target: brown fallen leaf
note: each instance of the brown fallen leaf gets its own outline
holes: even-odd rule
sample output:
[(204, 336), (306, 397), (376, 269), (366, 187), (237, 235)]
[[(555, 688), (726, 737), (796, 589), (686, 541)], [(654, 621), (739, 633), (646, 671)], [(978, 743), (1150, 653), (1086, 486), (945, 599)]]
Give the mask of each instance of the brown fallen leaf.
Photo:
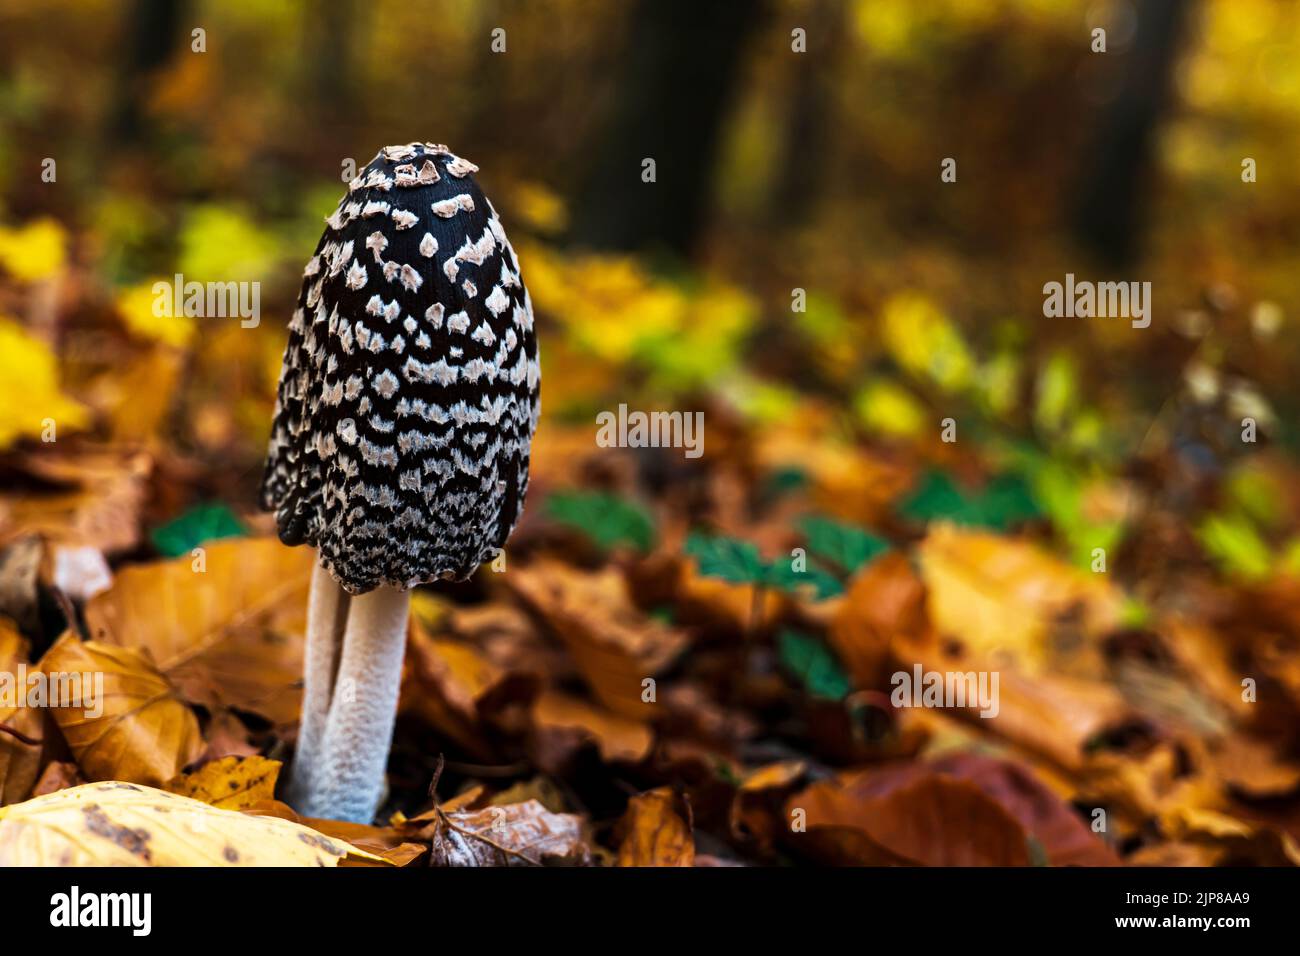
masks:
[(618, 866), (689, 867), (694, 865), (695, 851), (689, 808), (671, 788), (666, 787), (633, 796), (617, 828), (618, 849), (617, 862)]
[(573, 747), (587, 740), (594, 741), (603, 760), (638, 763), (648, 755), (653, 744), (654, 734), (646, 725), (592, 705), (576, 697), (549, 690), (540, 695), (533, 704), (532, 715), (537, 734), (546, 739), (539, 746), (550, 754), (550, 758), (538, 762), (544, 767), (563, 762), (563, 755), (571, 754)]
[[(21, 665), (28, 665), (28, 643), (8, 619), (0, 617), (0, 806), (25, 799), (32, 792), (39, 771), (42, 747), (43, 721), (40, 709), (26, 705), (26, 687), (18, 686), (17, 676)], [(5, 675), (10, 675), (11, 686), (5, 689)]]
[(373, 855), (296, 823), (268, 816), (256, 816), (213, 807), (200, 801), (133, 783), (111, 781), (81, 785), (0, 809), (0, 866), (334, 866), (347, 856), (369, 858)]
[(795, 827), (787, 844), (795, 850), (806, 837), (809, 851), (832, 862), (873, 865), (906, 863), (933, 866), (1025, 866), (1030, 862), (1026, 831), (1006, 809), (971, 782), (940, 774), (928, 774), (879, 793), (858, 774), (819, 782), (789, 799), (786, 818), (798, 823), (802, 811), (806, 824), (806, 834)]
[(280, 762), (257, 756), (240, 757), (231, 756), (208, 762), (193, 772), (181, 774), (167, 782), (164, 788), (169, 792), (187, 796), (224, 809), (242, 810), (262, 800), (273, 799), (275, 786), (281, 766)]
[(298, 718), (306, 601), (313, 556), (308, 548), (287, 548), (277, 538), (229, 539), (207, 544), (202, 556), (128, 566), (120, 571), (111, 589), (91, 600), (86, 609), (86, 622), (93, 638), (106, 644), (145, 649), (187, 700), (215, 709), (231, 707), (256, 713), (278, 724), (290, 724)]
[(566, 643), (574, 662), (600, 701), (616, 713), (635, 720), (646, 720), (650, 717), (646, 703), (642, 700), (643, 682), (668, 666), (686, 646), (686, 634), (643, 613), (633, 604), (625, 577), (614, 568), (590, 573), (551, 560), (524, 567), (512, 569), (507, 584)]
[(107, 554), (134, 549), (140, 542), (140, 513), (146, 499), (153, 462), (149, 455), (102, 450), (70, 455), (30, 454), (20, 459), (21, 468), (41, 487), (21, 496), (0, 498), (0, 537), (36, 532), (59, 544), (90, 545)]
[(492, 806), (473, 811), (436, 812), (430, 829), (431, 847), (431, 865), (457, 867), (554, 865), (584, 865), (590, 859), (590, 851), (583, 833), (581, 819), (575, 815), (552, 813), (536, 800), (503, 806)]
[(738, 839), (753, 844), (760, 853), (769, 852), (786, 825), (783, 815), (783, 806), (786, 799), (803, 778), (806, 771), (806, 763), (801, 760), (790, 760), (767, 765), (747, 774), (738, 787), (730, 809), (729, 828), (732, 835)]
[(918, 640), (928, 629), (925, 604), (925, 589), (906, 556), (899, 553), (892, 553), (875, 560), (854, 577), (829, 627), (828, 636), (830, 643), (860, 688), (879, 688), (887, 685), (892, 642), (896, 636), (909, 635)]
[(61, 790), (81, 785), (86, 782), (81, 776), (75, 763), (68, 761), (51, 761), (44, 769), (31, 793), (32, 797), (41, 796)]
[(90, 780), (122, 780), (159, 787), (195, 758), (203, 746), (195, 713), (177, 696), (176, 690), (141, 651), (82, 641), (66, 633), (46, 654), (40, 663), (41, 671), (62, 681), (71, 675), (81, 675), (85, 693), (80, 703), (48, 709), (83, 773)]

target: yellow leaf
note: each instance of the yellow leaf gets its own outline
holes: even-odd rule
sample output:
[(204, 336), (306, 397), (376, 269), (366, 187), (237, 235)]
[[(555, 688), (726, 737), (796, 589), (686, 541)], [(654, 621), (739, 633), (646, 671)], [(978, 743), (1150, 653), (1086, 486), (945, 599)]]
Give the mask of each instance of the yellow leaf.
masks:
[(250, 815), (214, 807), (190, 798), (131, 783), (108, 781), (65, 789), (0, 810), (0, 866), (335, 866), (346, 857), (379, 860), (370, 854), (297, 823), (275, 817)]
[(886, 346), (900, 367), (915, 375), (933, 380), (940, 388), (950, 391), (960, 389), (971, 383), (974, 370), (974, 362), (957, 328), (930, 299), (918, 293), (904, 292), (893, 296), (883, 305), (882, 330)]
[(1031, 671), (1046, 661), (1050, 629), (1060, 616), (1078, 614), (1085, 629), (1093, 634), (1117, 625), (1125, 608), (1122, 593), (1107, 582), (1104, 575), (1077, 569), (1026, 541), (940, 524), (933, 526), (918, 550), (922, 576), (927, 587), (929, 614), (941, 634), (958, 638), (979, 655), (1005, 651), (1023, 660)]
[(60, 272), (65, 264), (66, 235), (61, 226), (52, 219), (42, 218), (17, 228), (0, 227), (0, 265), (17, 280), (28, 282), (48, 278)]
[(55, 425), (55, 435), (66, 428), (79, 428), (87, 422), (88, 414), (84, 407), (61, 393), (58, 384), (59, 375), (56, 359), (45, 344), (30, 336), (14, 321), (0, 317), (0, 450), (21, 437), (42, 435), (50, 421)]
[(129, 287), (119, 291), (116, 297), (117, 309), (129, 331), (140, 338), (165, 344), (177, 348), (184, 348), (189, 344), (196, 330), (196, 319), (183, 313), (174, 315), (172, 282), (164, 280), (158, 280)]
[(255, 755), (245, 757), (231, 756), (208, 762), (194, 772), (179, 775), (168, 782), (165, 789), (169, 792), (194, 798), (210, 805), (232, 810), (244, 810), (264, 800), (273, 800), (275, 787), (281, 766), (280, 762)]

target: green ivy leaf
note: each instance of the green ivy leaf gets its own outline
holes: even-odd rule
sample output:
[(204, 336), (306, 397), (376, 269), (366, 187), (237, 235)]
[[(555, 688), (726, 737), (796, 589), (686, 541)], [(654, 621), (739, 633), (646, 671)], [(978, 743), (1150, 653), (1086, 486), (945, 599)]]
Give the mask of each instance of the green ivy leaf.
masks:
[(809, 564), (804, 571), (796, 571), (789, 560), (778, 560), (768, 566), (765, 575), (765, 583), (790, 593), (796, 593), (802, 588), (811, 587), (815, 589), (816, 599), (821, 600), (843, 593), (844, 587), (838, 578), (825, 569), (814, 564)]
[(716, 577), (731, 583), (746, 584), (766, 583), (768, 570), (760, 556), (757, 547), (751, 543), (738, 539), (694, 533), (688, 537), (685, 547), (685, 553), (696, 560), (701, 574), (708, 577)]
[(548, 497), (545, 512), (550, 519), (586, 534), (601, 550), (609, 550), (620, 544), (629, 544), (643, 553), (649, 551), (655, 540), (655, 531), (652, 517), (640, 506), (615, 496), (597, 492), (555, 492)]
[(811, 516), (800, 522), (807, 539), (810, 552), (830, 562), (850, 575), (891, 548), (887, 541), (858, 527), (819, 516)]
[(151, 541), (158, 552), (166, 557), (176, 557), (188, 554), (203, 542), (246, 535), (246, 529), (230, 509), (223, 503), (203, 503), (193, 507), (171, 521), (154, 529), (150, 534)]
[(991, 480), (981, 492), (968, 492), (958, 486), (947, 475), (937, 472), (929, 472), (922, 479), (915, 490), (902, 505), (899, 512), (906, 518), (921, 523), (944, 520), (964, 525), (983, 526), (1004, 531), (1017, 524), (1041, 515), (1041, 510), (1027, 482), (1018, 475), (1003, 475)]
[(840, 701), (847, 696), (851, 689), (850, 681), (832, 652), (820, 640), (791, 630), (783, 630), (778, 636), (778, 650), (781, 663), (800, 680), (810, 695)]

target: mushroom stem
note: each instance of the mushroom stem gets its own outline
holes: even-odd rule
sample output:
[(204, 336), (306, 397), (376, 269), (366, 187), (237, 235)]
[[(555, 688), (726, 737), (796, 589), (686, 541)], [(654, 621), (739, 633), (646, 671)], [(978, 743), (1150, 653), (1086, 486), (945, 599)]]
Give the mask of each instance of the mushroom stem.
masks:
[(317, 768), (311, 775), (308, 793), (298, 810), (305, 815), (354, 822), (371, 823), (384, 789), (386, 760), (393, 733), (405, 644), (410, 597), (408, 591), (382, 586), (364, 595), (351, 597), (342, 651)]
[(296, 806), (312, 792), (313, 777), (319, 770), (320, 757), (332, 695), (350, 597), (318, 561), (314, 568), (309, 589), (306, 639), (304, 659), (304, 685), (300, 725), (289, 791), (290, 801)]

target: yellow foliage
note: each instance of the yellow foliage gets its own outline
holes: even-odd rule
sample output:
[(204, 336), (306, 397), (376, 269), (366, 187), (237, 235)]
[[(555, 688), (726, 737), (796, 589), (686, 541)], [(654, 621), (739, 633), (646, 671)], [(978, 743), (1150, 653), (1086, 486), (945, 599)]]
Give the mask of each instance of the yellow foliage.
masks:
[(889, 435), (906, 437), (918, 434), (925, 422), (925, 409), (907, 390), (893, 382), (883, 380), (870, 382), (857, 396), (855, 405), (858, 416), (865, 427), (872, 431)]
[[(173, 308), (158, 308), (159, 296), (172, 297), (171, 283), (166, 280), (156, 280), (129, 287), (119, 292), (116, 299), (117, 308), (128, 330), (139, 337), (182, 349), (188, 345), (196, 330), (196, 320), (184, 314), (172, 315)], [(159, 281), (167, 283), (165, 290), (154, 289)]]
[(62, 227), (52, 219), (42, 218), (16, 228), (0, 227), (0, 265), (15, 278), (21, 281), (36, 281), (56, 275), (63, 269), (65, 262), (66, 235)]
[(753, 300), (735, 288), (712, 280), (690, 289), (649, 274), (634, 257), (585, 254), (568, 260), (542, 246), (530, 244), (521, 250), (520, 257), (533, 301), (564, 328), (569, 343), (582, 352), (614, 364), (641, 361), (674, 385), (689, 385), (708, 380), (733, 363), (738, 342), (753, 320), (756, 310)]
[(24, 329), (12, 320), (0, 317), (0, 448), (6, 447), (21, 437), (39, 435), (44, 431), (46, 418), (52, 420), (57, 428), (78, 428), (87, 424), (88, 412), (82, 405), (60, 393), (58, 384), (59, 374), (56, 359), (44, 343), (28, 335)]
[(975, 364), (958, 330), (933, 301), (920, 293), (904, 292), (893, 296), (884, 303), (882, 318), (882, 331), (887, 349), (902, 368), (915, 375), (931, 379), (941, 388), (947, 391), (959, 390), (971, 383)]

